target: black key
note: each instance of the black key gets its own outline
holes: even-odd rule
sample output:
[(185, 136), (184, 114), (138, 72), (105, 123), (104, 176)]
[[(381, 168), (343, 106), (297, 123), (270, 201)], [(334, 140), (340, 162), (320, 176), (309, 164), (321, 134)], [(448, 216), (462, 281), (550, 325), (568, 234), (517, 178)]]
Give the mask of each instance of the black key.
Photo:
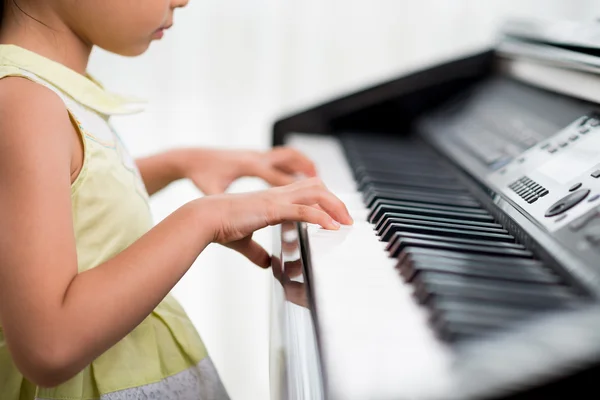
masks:
[(521, 321), (531, 316), (531, 312), (527, 315), (521, 315), (515, 314), (502, 316), (491, 314), (486, 314), (458, 311), (451, 311), (437, 314), (433, 314), (431, 320), (437, 325), (452, 323), (468, 324), (474, 327), (480, 327), (486, 329), (490, 328), (494, 330), (498, 330), (507, 328), (512, 324), (518, 321)]
[(398, 182), (402, 182), (406, 180), (419, 180), (437, 183), (444, 183), (456, 186), (457, 184), (456, 178), (448, 174), (441, 173), (438, 171), (431, 174), (421, 173), (423, 172), (414, 173), (409, 171), (397, 172), (389, 172), (377, 171), (372, 173), (362, 175), (356, 179), (359, 185), (366, 182), (373, 181)]
[(368, 218), (369, 222), (376, 223), (380, 219), (381, 215), (387, 211), (384, 210), (380, 212), (379, 208), (387, 206), (396, 206), (416, 208), (421, 208), (425, 207), (434, 210), (446, 211), (489, 216), (489, 212), (478, 207), (477, 208), (457, 207), (445, 205), (431, 204), (424, 204), (421, 202), (399, 201), (381, 199), (377, 199), (370, 205), (371, 211)]
[[(461, 187), (460, 190), (452, 189), (447, 190), (443, 189), (437, 189), (434, 187), (430, 187), (416, 186), (419, 182), (415, 179), (415, 187), (411, 187), (410, 182), (405, 186), (401, 183), (393, 187), (380, 187), (374, 184), (366, 185), (363, 191), (367, 194), (371, 192), (378, 193), (382, 195), (394, 196), (411, 195), (426, 194), (430, 196), (434, 196), (452, 199), (454, 196), (457, 200), (468, 201), (477, 201), (468, 191)], [(421, 179), (422, 182), (427, 180)]]
[(436, 328), (443, 332), (453, 325), (467, 325), (474, 328), (480, 328), (487, 332), (505, 330), (521, 322), (530, 321), (535, 318), (541, 318), (551, 311), (555, 311), (558, 309), (548, 310), (528, 310), (510, 309), (502, 313), (493, 313), (465, 308), (466, 309), (455, 309), (441, 312), (436, 310), (431, 313), (430, 321)]
[(455, 251), (466, 253), (470, 253), (490, 255), (495, 255), (507, 257), (520, 257), (525, 258), (534, 256), (529, 250), (511, 249), (507, 249), (490, 246), (478, 245), (472, 245), (448, 243), (428, 240), (416, 239), (400, 237), (395, 243), (393, 247), (389, 250), (392, 257), (398, 257), (405, 248), (412, 247), (428, 248)]
[(469, 194), (465, 187), (455, 180), (446, 178), (441, 178), (426, 174), (399, 174), (380, 173), (367, 175), (357, 179), (356, 181), (361, 190), (370, 186), (376, 189), (380, 186), (384, 188), (393, 189), (431, 190), (438, 190), (442, 192), (455, 193), (460, 192), (468, 196)]
[(386, 213), (403, 213), (415, 215), (419, 215), (437, 217), (468, 221), (489, 222), (493, 223), (495, 221), (492, 215), (466, 213), (462, 212), (448, 211), (434, 209), (423, 207), (410, 207), (391, 205), (380, 205), (373, 214), (373, 218), (370, 222), (377, 224), (382, 216)]
[(425, 193), (423, 194), (440, 195), (463, 196), (470, 196), (468, 192), (463, 188), (459, 188), (455, 185), (444, 182), (442, 183), (432, 182), (427, 180), (419, 179), (399, 181), (394, 182), (378, 180), (376, 178), (370, 179), (366, 178), (358, 186), (360, 191), (366, 191), (370, 189), (377, 191), (404, 190), (417, 191)]
[(468, 326), (470, 336), (486, 334), (506, 330), (519, 323), (525, 321), (530, 321), (534, 318), (540, 318), (551, 310), (523, 310), (513, 309), (503, 313), (493, 313), (465, 308), (466, 309), (455, 309), (442, 312), (436, 311), (432, 312), (430, 320), (433, 325), (437, 329), (443, 334), (462, 332)]
[[(437, 256), (430, 254), (417, 253), (420, 251), (430, 251), (430, 249), (409, 248), (399, 261), (404, 262), (408, 260), (412, 260), (419, 262), (433, 264), (442, 263), (445, 265), (461, 266), (468, 264), (484, 265), (490, 268), (509, 270), (525, 270), (546, 275), (556, 276), (556, 279), (560, 279), (551, 270), (544, 266), (542, 262), (538, 260), (528, 258), (518, 259), (501, 257), (472, 255), (465, 253), (455, 253), (464, 256), (464, 259), (441, 256)], [(433, 250), (439, 253), (454, 253), (454, 252), (441, 251)], [(484, 260), (477, 259), (482, 257)]]
[(454, 182), (458, 183), (458, 178), (439, 166), (434, 165), (427, 168), (411, 168), (401, 169), (397, 167), (390, 168), (378, 168), (374, 166), (368, 166), (364, 164), (359, 164), (355, 170), (359, 176), (357, 180), (363, 179), (368, 177), (375, 178), (400, 179), (413, 178), (417, 178), (425, 180), (439, 181)]
[[(502, 228), (492, 227), (485, 225), (481, 225), (475, 222), (468, 224), (462, 224), (460, 220), (451, 220), (448, 222), (440, 222), (433, 220), (417, 218), (420, 216), (415, 216), (415, 218), (387, 218), (384, 216), (379, 223), (380, 228), (376, 230), (378, 235), (382, 237), (392, 224), (407, 224), (412, 225), (445, 228), (460, 230), (474, 231), (478, 231), (508, 235), (508, 231)], [(389, 238), (382, 239), (386, 241), (390, 239)]]
[(455, 205), (456, 206), (476, 207), (480, 204), (469, 195), (446, 192), (430, 191), (426, 191), (422, 189), (398, 187), (399, 188), (385, 188), (367, 187), (362, 193), (366, 204), (369, 204), (377, 198), (393, 200), (414, 201), (426, 203)]
[(442, 223), (448, 223), (457, 225), (474, 226), (496, 229), (506, 232), (506, 230), (500, 224), (491, 222), (483, 222), (468, 220), (457, 219), (438, 217), (418, 215), (407, 213), (384, 213), (375, 227), (375, 230), (380, 231), (384, 230), (390, 222), (396, 219), (407, 219), (421, 221), (428, 221)]
[[(376, 147), (371, 153), (368, 147), (362, 146), (354, 151), (356, 165), (362, 164), (370, 167), (380, 165), (391, 164), (395, 166), (407, 166), (404, 170), (413, 171), (419, 171), (423, 169), (428, 169), (433, 167), (439, 165), (438, 159), (433, 157), (431, 153), (420, 151), (423, 149), (407, 146), (397, 146), (386, 149), (381, 147)], [(424, 164), (424, 168), (416, 168), (414, 162), (420, 163)]]
[(369, 189), (362, 193), (366, 205), (370, 208), (370, 206), (376, 199), (382, 199), (417, 202), (425, 204), (432, 204), (449, 205), (475, 208), (481, 206), (475, 199), (465, 196), (441, 195), (423, 194), (423, 192), (403, 190), (379, 190)]
[(386, 229), (378, 234), (380, 241), (389, 242), (385, 249), (389, 251), (398, 239), (402, 237), (409, 237), (442, 241), (453, 243), (476, 244), (488, 244), (500, 247), (506, 247), (523, 248), (523, 246), (517, 244), (514, 237), (507, 232), (493, 229), (468, 226), (445, 224), (450, 226), (447, 227), (427, 221), (397, 220), (386, 225)]
[(482, 208), (478, 205), (473, 207), (469, 207), (457, 206), (441, 204), (430, 204), (424, 203), (420, 201), (408, 201), (388, 199), (377, 199), (371, 204), (371, 208), (375, 208), (381, 205), (403, 206), (408, 207), (415, 207), (420, 208), (425, 207), (437, 210), (466, 213), (480, 215), (491, 215), (488, 211)]
[(416, 256), (431, 257), (447, 260), (455, 260), (455, 262), (462, 261), (469, 261), (503, 265), (518, 267), (543, 267), (539, 260), (528, 258), (511, 258), (509, 259), (500, 257), (474, 254), (443, 250), (423, 248), (418, 248), (407, 248), (404, 253), (404, 254), (399, 257), (398, 261), (402, 261), (404, 257), (412, 257)]
[(405, 141), (399, 142), (398, 140), (385, 142), (386, 141), (377, 138), (377, 143), (359, 142), (348, 142), (344, 143), (348, 151), (352, 154), (356, 155), (356, 159), (363, 159), (372, 158), (376, 160), (383, 158), (394, 158), (399, 159), (399, 156), (408, 157), (415, 157), (415, 150), (419, 151), (417, 155), (426, 158), (431, 155), (423, 149), (425, 148), (415, 145), (417, 144)]
[(457, 323), (447, 321), (447, 322), (434, 325), (435, 331), (442, 340), (452, 343), (456, 343), (465, 342), (474, 339), (480, 338), (494, 333), (494, 329), (475, 326), (467, 324)]
[(397, 267), (404, 278), (407, 282), (411, 282), (414, 277), (421, 271), (429, 271), (492, 279), (543, 284), (550, 284), (557, 285), (561, 283), (559, 278), (555, 275), (548, 273), (546, 270), (529, 268), (525, 269), (491, 266), (486, 264), (473, 262), (451, 263), (447, 263), (442, 260), (435, 262), (428, 260), (420, 260), (409, 257), (398, 263)]
[[(476, 315), (492, 315), (500, 317), (527, 317), (540, 312), (544, 311), (543, 306), (538, 308), (530, 308), (516, 307), (509, 304), (500, 304), (485, 302), (480, 302), (466, 301), (453, 297), (435, 296), (425, 305), (432, 310), (432, 314), (435, 315), (451, 312), (457, 312), (470, 313)], [(556, 311), (558, 307), (548, 306), (545, 311)]]
[(406, 176), (422, 177), (424, 179), (445, 179), (449, 181), (455, 181), (456, 177), (444, 171), (443, 168), (431, 169), (425, 170), (421, 168), (417, 171), (408, 169), (402, 170), (396, 166), (390, 167), (384, 167), (366, 166), (363, 164), (353, 166), (352, 171), (357, 182), (359, 182), (366, 177), (374, 177), (379, 176), (383, 177)]
[(484, 230), (474, 230), (447, 228), (443, 228), (438, 225), (436, 226), (430, 226), (411, 224), (392, 223), (385, 232), (382, 233), (381, 240), (383, 241), (387, 241), (391, 239), (395, 233), (410, 232), (435, 235), (470, 239), (493, 240), (507, 242), (515, 242), (515, 239), (512, 235), (493, 232), (488, 232)]
[(503, 242), (490, 240), (458, 238), (454, 237), (443, 236), (432, 234), (426, 234), (411, 232), (403, 232), (401, 233), (394, 234), (386, 247), (386, 250), (390, 250), (400, 238), (408, 238), (428, 240), (439, 242), (473, 245), (481, 245), (514, 249), (525, 250), (525, 246), (519, 243)]
[(417, 171), (422, 174), (433, 174), (436, 170), (443, 169), (438, 164), (432, 164), (432, 160), (426, 160), (419, 156), (415, 157), (405, 157), (401, 162), (397, 159), (403, 156), (395, 156), (396, 160), (390, 159), (375, 159), (375, 157), (369, 159), (362, 157), (353, 162), (353, 168), (357, 176), (362, 175), (362, 176), (373, 175), (379, 172), (385, 173), (390, 172)]
[(446, 296), (453, 296), (474, 301), (484, 300), (499, 304), (530, 305), (538, 304), (545, 305), (555, 305), (559, 306), (574, 300), (573, 293), (561, 286), (527, 284), (523, 283), (501, 282), (484, 279), (459, 276), (433, 272), (420, 272), (413, 280), (416, 289), (415, 294), (420, 302), (424, 303), (431, 297), (439, 295)]
[[(467, 322), (472, 318), (477, 319), (481, 317), (491, 316), (499, 321), (506, 320), (510, 323), (514, 321), (536, 318), (540, 318), (551, 312), (555, 312), (560, 309), (567, 309), (564, 305), (554, 306), (541, 304), (537, 307), (531, 307), (531, 304), (514, 306), (509, 304), (496, 304), (478, 300), (477, 302), (467, 299), (458, 299), (454, 297), (440, 296), (435, 296), (427, 303), (427, 307), (431, 309), (431, 319), (432, 323), (442, 337), (447, 333), (456, 329), (461, 330), (460, 327), (466, 325), (472, 328), (476, 331), (483, 331), (476, 329), (482, 325), (477, 323), (473, 324)], [(486, 334), (491, 332), (487, 329), (482, 329)], [(475, 332), (479, 334), (484, 332)]]

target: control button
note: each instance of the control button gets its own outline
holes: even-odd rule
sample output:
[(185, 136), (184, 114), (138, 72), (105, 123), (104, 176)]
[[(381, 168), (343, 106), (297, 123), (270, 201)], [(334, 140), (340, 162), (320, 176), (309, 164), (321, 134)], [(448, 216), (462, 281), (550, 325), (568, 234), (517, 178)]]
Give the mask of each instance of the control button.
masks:
[(568, 142), (562, 142), (558, 144), (560, 145), (558, 146), (562, 147), (566, 147), (568, 144)]
[(525, 162), (525, 158), (521, 157), (523, 158), (519, 158), (518, 161), (520, 163), (524, 163)]
[(567, 218), (567, 214), (563, 214), (563, 215), (559, 217), (554, 221), (558, 223)]
[(580, 188), (582, 185), (581, 183), (577, 183), (573, 185), (569, 190), (571, 192), (572, 192)]
[(589, 195), (590, 191), (589, 189), (581, 189), (568, 195), (554, 204), (546, 211), (545, 216), (548, 217), (552, 217), (560, 214), (564, 212), (578, 204), (582, 201)]
[(593, 118), (589, 120), (589, 124), (593, 127), (596, 127), (600, 125), (600, 121), (596, 119)]
[(580, 230), (586, 226), (589, 222), (596, 218), (600, 216), (600, 213), (596, 210), (592, 210), (591, 212), (576, 219), (572, 222), (569, 224), (569, 228), (573, 231), (575, 232)]
[(566, 206), (564, 203), (560, 203), (555, 205), (548, 210), (545, 215), (547, 217), (549, 217), (560, 214), (562, 212), (566, 211)]
[(579, 136), (577, 135), (571, 135), (569, 138), (569, 140), (574, 141), (578, 140), (579, 138)]
[(546, 143), (540, 147), (543, 150), (545, 150), (549, 148), (550, 146), (551, 148), (551, 144), (550, 143)]
[(519, 184), (512, 188), (514, 191), (518, 191), (523, 189), (523, 190), (527, 189), (526, 187), (521, 184)]
[(579, 129), (579, 133), (582, 134), (587, 134), (589, 132), (589, 128), (585, 127), (583, 127)]
[(552, 154), (558, 151), (557, 150), (557, 149), (553, 147), (549, 147), (551, 148), (548, 148), (548, 152)]
[(524, 200), (527, 201), (529, 201), (531, 198), (536, 197), (538, 197), (534, 194), (532, 193), (528, 193), (524, 196)]
[(548, 193), (549, 195), (549, 191), (547, 190), (545, 190), (540, 193), (540, 197), (543, 197), (547, 195)]
[(531, 204), (532, 203), (536, 201), (539, 197), (533, 193), (525, 198), (525, 202), (526, 201)]
[(597, 194), (588, 199), (588, 202), (592, 202), (597, 200), (600, 199), (600, 194)]
[(595, 171), (590, 175), (595, 178), (599, 178), (600, 176), (600, 170), (597, 170)]

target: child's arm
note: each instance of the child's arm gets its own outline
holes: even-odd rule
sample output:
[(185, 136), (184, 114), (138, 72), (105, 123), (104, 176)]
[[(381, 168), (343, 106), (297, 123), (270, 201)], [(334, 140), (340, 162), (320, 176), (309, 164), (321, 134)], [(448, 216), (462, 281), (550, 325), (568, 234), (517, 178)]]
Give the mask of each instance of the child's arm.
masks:
[(337, 229), (333, 217), (344, 224), (352, 222), (344, 205), (316, 180), (299, 182), (293, 185), (250, 194), (212, 196), (193, 201), (180, 208), (114, 258), (88, 271), (78, 274), (71, 205), (71, 172), (74, 150), (79, 142), (61, 100), (47, 89), (22, 79), (0, 80), (0, 211), (0, 319), (8, 347), (17, 366), (28, 380), (43, 386), (54, 386), (72, 377), (135, 328), (158, 304), (184, 274), (207, 245), (212, 242), (227, 244), (263, 267), (269, 266), (269, 258), (265, 251), (249, 238), (254, 230), (287, 220), (317, 223), (328, 229)]
[(223, 193), (234, 180), (244, 176), (259, 177), (274, 186), (280, 186), (292, 183), (296, 180), (296, 174), (302, 174), (308, 177), (316, 177), (315, 165), (301, 153), (291, 148), (280, 147), (265, 152), (232, 150), (200, 149), (194, 148), (173, 150), (156, 155), (138, 159), (137, 163), (148, 192), (154, 194), (172, 182), (179, 179), (188, 178), (204, 193), (210, 195)]

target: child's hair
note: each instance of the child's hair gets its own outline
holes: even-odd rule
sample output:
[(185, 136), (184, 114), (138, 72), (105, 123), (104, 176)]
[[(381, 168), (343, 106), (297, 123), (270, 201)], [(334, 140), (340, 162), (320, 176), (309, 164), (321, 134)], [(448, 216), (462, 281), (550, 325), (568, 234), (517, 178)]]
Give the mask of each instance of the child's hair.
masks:
[(0, 27), (1, 25), (4, 12), (5, 4), (4, 5), (4, 0), (0, 0)]

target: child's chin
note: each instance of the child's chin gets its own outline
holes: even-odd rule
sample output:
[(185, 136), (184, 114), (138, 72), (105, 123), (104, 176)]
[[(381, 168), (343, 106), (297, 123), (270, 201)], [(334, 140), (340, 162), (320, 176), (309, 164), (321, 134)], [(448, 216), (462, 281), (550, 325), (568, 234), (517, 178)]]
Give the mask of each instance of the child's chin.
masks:
[(141, 55), (147, 51), (152, 41), (147, 41), (149, 42), (126, 46), (121, 46), (118, 48), (104, 48), (104, 50), (108, 51), (121, 56), (128, 57), (135, 57)]

